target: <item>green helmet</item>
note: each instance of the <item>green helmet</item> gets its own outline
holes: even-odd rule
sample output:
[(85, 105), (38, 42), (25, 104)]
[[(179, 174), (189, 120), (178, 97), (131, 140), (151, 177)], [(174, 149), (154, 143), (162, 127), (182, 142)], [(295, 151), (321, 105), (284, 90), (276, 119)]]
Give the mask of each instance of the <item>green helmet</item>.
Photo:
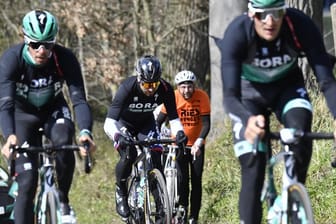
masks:
[(260, 9), (273, 8), (284, 7), (285, 5), (285, 0), (250, 0), (249, 2), (251, 7), (254, 8)]
[(36, 10), (30, 12), (25, 15), (22, 21), (22, 27), (24, 35), (30, 39), (34, 41), (55, 41), (56, 36), (58, 31), (58, 24), (56, 18), (50, 13), (46, 11)]

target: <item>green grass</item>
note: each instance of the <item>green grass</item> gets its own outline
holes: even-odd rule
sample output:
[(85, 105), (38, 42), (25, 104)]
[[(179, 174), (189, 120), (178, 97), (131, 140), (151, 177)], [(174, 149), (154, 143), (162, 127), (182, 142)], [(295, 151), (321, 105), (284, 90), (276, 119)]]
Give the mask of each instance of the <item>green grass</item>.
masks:
[[(119, 224), (123, 223), (116, 213), (114, 196), (115, 182), (115, 165), (119, 158), (118, 153), (113, 149), (111, 141), (109, 141), (103, 132), (103, 124), (100, 122), (95, 122), (94, 135), (98, 147), (95, 156), (95, 163), (93, 171), (89, 174), (83, 173), (83, 163), (78, 161), (76, 171), (70, 195), (71, 203), (77, 214), (78, 220), (78, 224), (94, 224), (98, 223), (109, 224)], [(237, 201), (240, 188), (240, 168), (237, 160), (234, 155), (233, 151), (230, 122), (226, 121), (220, 127), (223, 132), (221, 136), (207, 143), (205, 163), (203, 179), (203, 197), (200, 218), (200, 224), (215, 223), (226, 224), (239, 223)], [(335, 205), (336, 197), (336, 170), (331, 168), (330, 164), (332, 152), (332, 143), (327, 141), (319, 141), (314, 144), (314, 148), (313, 155), (306, 185), (312, 201), (316, 223), (321, 223), (336, 224), (336, 203)], [(328, 131), (332, 130), (332, 120), (330, 115), (326, 108), (324, 99), (320, 96), (312, 96), (315, 113), (313, 130)], [(212, 128), (218, 128), (214, 124)]]

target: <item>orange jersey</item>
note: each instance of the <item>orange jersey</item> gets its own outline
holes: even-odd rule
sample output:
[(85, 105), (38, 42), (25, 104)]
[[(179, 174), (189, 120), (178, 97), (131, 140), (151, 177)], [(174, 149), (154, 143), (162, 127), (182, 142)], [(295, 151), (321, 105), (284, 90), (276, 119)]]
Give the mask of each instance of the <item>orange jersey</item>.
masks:
[[(206, 92), (200, 89), (196, 88), (191, 98), (187, 100), (185, 100), (178, 90), (175, 90), (175, 97), (177, 109), (178, 114), (184, 129), (185, 134), (188, 136), (188, 141), (187, 145), (191, 147), (199, 136), (202, 127), (202, 123), (201, 116), (204, 115), (210, 115), (210, 101), (208, 96)], [(167, 114), (165, 107), (163, 105), (161, 112)]]

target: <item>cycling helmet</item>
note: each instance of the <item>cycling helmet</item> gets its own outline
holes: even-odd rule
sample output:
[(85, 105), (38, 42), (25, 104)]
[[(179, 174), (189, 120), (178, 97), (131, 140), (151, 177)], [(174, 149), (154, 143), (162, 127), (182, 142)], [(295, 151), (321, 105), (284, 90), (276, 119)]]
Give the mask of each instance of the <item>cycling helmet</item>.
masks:
[(249, 3), (249, 8), (259, 9), (276, 8), (284, 7), (285, 5), (285, 0), (250, 0)]
[(56, 36), (58, 31), (58, 24), (56, 18), (50, 13), (46, 11), (39, 10), (35, 10), (30, 12), (25, 15), (22, 21), (22, 29), (24, 34), (26, 38), (28, 38), (33, 41), (55, 41)]
[(138, 80), (140, 81), (147, 82), (155, 82), (159, 81), (162, 72), (161, 65), (160, 61), (154, 56), (150, 55), (145, 55), (139, 59), (136, 65), (136, 71), (138, 76)]
[(176, 74), (175, 79), (175, 84), (178, 85), (181, 83), (186, 82), (191, 82), (195, 83), (196, 81), (196, 77), (194, 73), (190, 71), (186, 70), (182, 71), (181, 71)]

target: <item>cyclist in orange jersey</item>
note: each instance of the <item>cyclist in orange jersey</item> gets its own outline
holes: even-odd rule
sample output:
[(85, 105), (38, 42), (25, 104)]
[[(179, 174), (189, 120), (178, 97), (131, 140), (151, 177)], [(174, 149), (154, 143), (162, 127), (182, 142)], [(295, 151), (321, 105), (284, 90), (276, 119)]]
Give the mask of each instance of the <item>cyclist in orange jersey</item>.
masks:
[[(175, 77), (175, 83), (178, 87), (175, 91), (175, 95), (177, 110), (181, 122), (182, 122), (184, 131), (188, 138), (187, 146), (191, 148), (191, 151), (186, 151), (178, 161), (182, 176), (182, 180), (179, 189), (180, 198), (179, 201), (180, 205), (184, 207), (185, 211), (185, 214), (187, 214), (189, 202), (189, 168), (190, 166), (191, 183), (190, 206), (189, 224), (193, 224), (197, 223), (201, 205), (202, 191), (202, 177), (204, 161), (205, 144), (205, 140), (210, 130), (210, 102), (209, 97), (206, 92), (200, 89), (195, 87), (196, 77), (194, 73), (190, 71), (185, 70), (178, 73)], [(160, 127), (166, 117), (167, 113), (163, 106), (157, 118), (157, 121)]]

